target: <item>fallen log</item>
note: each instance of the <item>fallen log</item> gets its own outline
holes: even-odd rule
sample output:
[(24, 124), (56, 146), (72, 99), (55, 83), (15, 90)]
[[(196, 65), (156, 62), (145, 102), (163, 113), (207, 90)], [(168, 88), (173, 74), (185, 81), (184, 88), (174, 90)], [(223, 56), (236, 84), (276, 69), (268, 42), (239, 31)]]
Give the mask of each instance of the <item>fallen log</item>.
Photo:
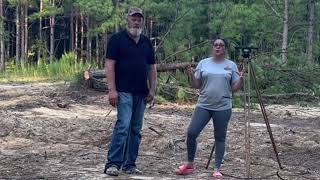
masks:
[[(99, 91), (107, 91), (107, 86), (105, 78), (106, 78), (106, 74), (104, 69), (98, 69), (96, 70), (88, 70), (84, 71), (84, 75), (85, 85), (87, 88), (91, 88), (95, 89)], [(156, 64), (157, 70), (159, 72), (163, 72), (179, 70), (184, 70), (191, 66), (192, 67), (196, 67), (197, 63), (195, 62), (191, 63), (182, 63), (162, 64)]]
[(300, 101), (313, 102), (319, 102), (320, 98), (320, 97), (313, 94), (300, 92), (297, 92), (293, 93), (289, 93), (279, 94), (267, 95), (263, 95), (262, 98), (266, 101), (268, 101), (272, 103), (279, 103), (284, 102), (295, 101), (302, 102)]
[(196, 67), (197, 63), (198, 62), (195, 62), (191, 63), (180, 63), (164, 64), (156, 64), (157, 70), (159, 72), (163, 72), (177, 70), (184, 70), (191, 66), (192, 68)]
[[(191, 63), (181, 63), (163, 64), (156, 64), (157, 70), (158, 72), (162, 72), (178, 70), (184, 70), (191, 66), (192, 67), (194, 67), (198, 64), (195, 62)], [(106, 76), (105, 70), (101, 69), (97, 69), (99, 70), (88, 70), (84, 72), (84, 78), (85, 80), (89, 80), (93, 78), (105, 78)]]
[(84, 78), (85, 80), (89, 80), (93, 78), (104, 78), (106, 77), (105, 70), (87, 70), (85, 71), (84, 72)]
[[(177, 94), (184, 94), (183, 99), (189, 101), (195, 101), (198, 96), (198, 91), (191, 88), (181, 87), (171, 84), (161, 84), (158, 89), (158, 93), (165, 97), (169, 100), (176, 101), (178, 97)], [(319, 101), (320, 97), (316, 96), (312, 94), (305, 93), (301, 93), (297, 92), (298, 93), (294, 93), (276, 94), (270, 95), (262, 94), (263, 101), (266, 103), (280, 103), (294, 100), (311, 102), (315, 101)], [(104, 70), (88, 70), (84, 72), (84, 77), (87, 88), (92, 88), (98, 91), (107, 92), (106, 75)], [(157, 71), (162, 72), (178, 70), (184, 70), (190, 66), (195, 67), (198, 63), (175, 63), (173, 64), (157, 64)], [(243, 93), (235, 93), (235, 97), (239, 96), (243, 97)], [(253, 98), (255, 97), (255, 93), (252, 97)]]

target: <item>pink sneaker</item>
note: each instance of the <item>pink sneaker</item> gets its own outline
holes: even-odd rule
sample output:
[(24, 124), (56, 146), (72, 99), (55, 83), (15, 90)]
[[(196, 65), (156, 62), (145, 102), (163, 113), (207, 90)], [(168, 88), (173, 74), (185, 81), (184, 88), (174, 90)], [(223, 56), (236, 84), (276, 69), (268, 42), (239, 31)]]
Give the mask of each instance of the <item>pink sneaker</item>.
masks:
[(214, 178), (221, 179), (223, 176), (219, 170), (215, 170), (212, 175)]
[(195, 168), (194, 166), (189, 166), (186, 164), (184, 164), (180, 166), (179, 167), (176, 172), (177, 172), (177, 174), (181, 175), (185, 175), (190, 174), (194, 172)]

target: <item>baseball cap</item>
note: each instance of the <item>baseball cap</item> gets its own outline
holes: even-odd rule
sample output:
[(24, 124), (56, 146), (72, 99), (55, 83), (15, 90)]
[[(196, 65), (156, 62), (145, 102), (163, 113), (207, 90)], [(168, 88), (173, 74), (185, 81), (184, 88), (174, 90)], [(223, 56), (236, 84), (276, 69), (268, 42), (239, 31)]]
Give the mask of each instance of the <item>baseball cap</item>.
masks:
[(128, 10), (128, 16), (133, 16), (131, 15), (137, 14), (142, 15), (140, 16), (144, 17), (141, 9), (137, 7), (130, 7)]

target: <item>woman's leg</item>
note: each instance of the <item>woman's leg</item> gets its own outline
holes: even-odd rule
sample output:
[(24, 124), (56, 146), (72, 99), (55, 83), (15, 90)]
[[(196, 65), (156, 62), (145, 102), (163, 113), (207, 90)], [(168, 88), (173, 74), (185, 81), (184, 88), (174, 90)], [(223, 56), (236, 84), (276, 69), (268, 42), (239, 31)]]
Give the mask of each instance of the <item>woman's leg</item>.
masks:
[(197, 106), (194, 111), (191, 121), (188, 128), (187, 135), (187, 143), (188, 163), (191, 164), (192, 164), (194, 160), (195, 154), (197, 148), (197, 144), (196, 139), (205, 126), (209, 121), (211, 117), (210, 112), (210, 111)]
[(229, 121), (231, 116), (231, 109), (227, 110), (219, 111), (212, 111), (212, 116), (214, 128), (215, 144), (216, 148), (215, 153), (215, 169), (220, 169), (224, 155), (225, 151), (225, 142), (228, 124)]

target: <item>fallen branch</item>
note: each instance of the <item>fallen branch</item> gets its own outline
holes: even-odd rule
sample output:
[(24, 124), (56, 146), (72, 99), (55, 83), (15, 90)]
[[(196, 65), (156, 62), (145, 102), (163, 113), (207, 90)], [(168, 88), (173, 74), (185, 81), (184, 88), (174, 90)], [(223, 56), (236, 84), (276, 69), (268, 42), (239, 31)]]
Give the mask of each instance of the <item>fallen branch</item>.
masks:
[(108, 117), (112, 111), (111, 109), (106, 115), (105, 117)]
[(152, 127), (147, 128), (151, 130), (160, 136), (163, 136), (163, 134), (159, 132)]

